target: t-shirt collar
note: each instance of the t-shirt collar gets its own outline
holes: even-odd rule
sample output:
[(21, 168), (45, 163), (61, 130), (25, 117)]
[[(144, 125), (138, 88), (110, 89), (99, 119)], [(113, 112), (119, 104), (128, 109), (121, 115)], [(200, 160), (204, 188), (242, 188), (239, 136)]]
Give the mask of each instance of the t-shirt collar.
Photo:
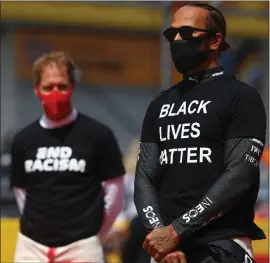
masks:
[(191, 74), (185, 74), (184, 76), (184, 80), (193, 82), (198, 83), (199, 83), (205, 80), (221, 75), (223, 75), (224, 71), (222, 67), (215, 67), (210, 69), (201, 71)]
[(47, 118), (46, 115), (43, 115), (40, 120), (39, 122), (42, 128), (47, 129), (52, 129), (61, 127), (67, 125), (71, 123), (76, 119), (78, 114), (77, 110), (73, 108), (72, 112), (65, 118), (60, 121), (53, 121)]

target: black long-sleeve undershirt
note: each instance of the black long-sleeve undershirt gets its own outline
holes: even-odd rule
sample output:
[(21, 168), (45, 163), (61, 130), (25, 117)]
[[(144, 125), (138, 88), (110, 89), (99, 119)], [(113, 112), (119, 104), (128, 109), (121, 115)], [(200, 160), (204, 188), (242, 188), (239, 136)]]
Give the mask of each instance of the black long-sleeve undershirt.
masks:
[(160, 213), (158, 201), (157, 190), (156, 191), (158, 178), (157, 177), (157, 171), (159, 163), (159, 153), (158, 146), (154, 143), (150, 142), (148, 143), (140, 143), (140, 152), (138, 158), (136, 169), (135, 183), (134, 200), (138, 214), (142, 219), (145, 227), (147, 231), (151, 231), (155, 228), (164, 226)]
[[(209, 224), (213, 218), (216, 218), (226, 213), (236, 205), (243, 197), (250, 188), (255, 180), (259, 175), (259, 164), (263, 148), (263, 143), (256, 139), (252, 138), (236, 138), (225, 141), (225, 156), (224, 161), (225, 169), (223, 174), (212, 186), (202, 199), (209, 198), (212, 204), (201, 212), (200, 207), (200, 202), (178, 218), (172, 222), (174, 228), (181, 237), (188, 235), (197, 230)], [(141, 143), (139, 158), (137, 165), (135, 183), (135, 203), (138, 213), (143, 220), (145, 226), (150, 232), (153, 228), (163, 226), (162, 217), (159, 209), (157, 193), (157, 175), (156, 170), (158, 166), (159, 156), (158, 146), (154, 143)], [(200, 209), (200, 212), (197, 216), (192, 218), (186, 215), (191, 209)], [(147, 213), (151, 210), (152, 214)]]
[[(224, 162), (225, 168), (222, 175), (213, 185), (197, 205), (190, 209), (200, 209), (200, 213), (198, 213), (196, 217), (190, 217), (185, 213), (172, 222), (172, 225), (179, 235), (183, 237), (209, 224), (211, 220), (222, 216), (239, 203), (259, 176), (259, 164), (263, 149), (263, 144), (259, 140), (250, 138), (237, 138), (226, 141), (225, 146), (225, 158)], [(201, 202), (206, 199), (210, 199), (212, 204), (208, 207), (202, 210)]]

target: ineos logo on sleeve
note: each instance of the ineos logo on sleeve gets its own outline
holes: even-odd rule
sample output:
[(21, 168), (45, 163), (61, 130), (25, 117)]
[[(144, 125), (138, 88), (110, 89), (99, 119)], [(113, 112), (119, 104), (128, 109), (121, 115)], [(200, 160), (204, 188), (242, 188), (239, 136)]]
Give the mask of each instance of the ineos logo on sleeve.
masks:
[(162, 226), (159, 219), (156, 215), (153, 210), (154, 210), (152, 206), (148, 206), (145, 208), (143, 208), (143, 212), (145, 213), (145, 217), (146, 217), (153, 228), (157, 228)]
[(64, 147), (66, 146), (61, 147), (57, 146), (58, 147), (41, 147), (37, 149), (36, 160), (26, 160), (24, 164), (26, 173), (30, 173), (38, 171), (43, 171), (47, 172), (56, 171), (70, 171), (81, 172), (81, 173), (85, 172), (86, 162), (83, 158), (79, 160), (72, 158), (72, 149), (69, 147)]
[(187, 213), (182, 216), (182, 217), (185, 221), (185, 223), (189, 223), (192, 218), (195, 218), (201, 213), (205, 210), (213, 203), (211, 199), (207, 197), (195, 207), (192, 209)]

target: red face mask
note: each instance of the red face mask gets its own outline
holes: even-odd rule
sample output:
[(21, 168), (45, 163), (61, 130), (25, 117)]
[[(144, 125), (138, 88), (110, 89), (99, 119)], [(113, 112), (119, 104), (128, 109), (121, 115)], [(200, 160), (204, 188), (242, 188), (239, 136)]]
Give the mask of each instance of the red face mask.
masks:
[(71, 102), (71, 98), (73, 91), (74, 90), (70, 90), (65, 92), (61, 92), (57, 90), (54, 90), (48, 94), (40, 92), (40, 90), (36, 89), (37, 93), (38, 96), (42, 103), (45, 112), (47, 117), (52, 120), (57, 121), (63, 119), (69, 115), (71, 111), (72, 107)]

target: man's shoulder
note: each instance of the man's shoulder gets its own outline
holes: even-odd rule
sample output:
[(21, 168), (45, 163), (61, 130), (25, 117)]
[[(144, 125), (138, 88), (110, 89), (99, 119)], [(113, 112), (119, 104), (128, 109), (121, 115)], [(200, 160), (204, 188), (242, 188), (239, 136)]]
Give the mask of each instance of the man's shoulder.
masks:
[(181, 81), (179, 82), (174, 84), (168, 88), (161, 91), (159, 95), (160, 95), (161, 98), (164, 98), (170, 94), (175, 92), (177, 88), (182, 85), (183, 81)]
[(152, 101), (151, 101), (149, 106), (155, 107), (153, 106), (155, 106), (163, 103), (166, 98), (176, 91), (177, 88), (180, 83), (178, 83), (164, 90), (162, 90), (154, 97)]
[(231, 90), (235, 92), (235, 94), (252, 93), (250, 94), (258, 93), (258, 91), (254, 88), (246, 83), (242, 81), (237, 79), (236, 77), (229, 75), (227, 79), (227, 83), (226, 84)]
[(15, 133), (13, 141), (19, 142), (24, 140), (29, 137), (35, 136), (35, 135), (39, 130), (40, 129), (39, 120), (35, 120), (35, 121), (30, 123), (19, 130)]
[(261, 95), (257, 89), (233, 77), (231, 77), (228, 82), (227, 80), (226, 83), (226, 87), (224, 87), (224, 97), (229, 97), (231, 105), (231, 106), (235, 105), (238, 108), (252, 109), (254, 113), (255, 112), (261, 116), (265, 116), (265, 110)]
[(99, 135), (101, 136), (105, 134), (111, 133), (112, 131), (107, 125), (95, 119), (80, 112), (79, 111), (78, 115), (80, 122), (84, 129), (89, 133), (96, 134), (97, 136)]

